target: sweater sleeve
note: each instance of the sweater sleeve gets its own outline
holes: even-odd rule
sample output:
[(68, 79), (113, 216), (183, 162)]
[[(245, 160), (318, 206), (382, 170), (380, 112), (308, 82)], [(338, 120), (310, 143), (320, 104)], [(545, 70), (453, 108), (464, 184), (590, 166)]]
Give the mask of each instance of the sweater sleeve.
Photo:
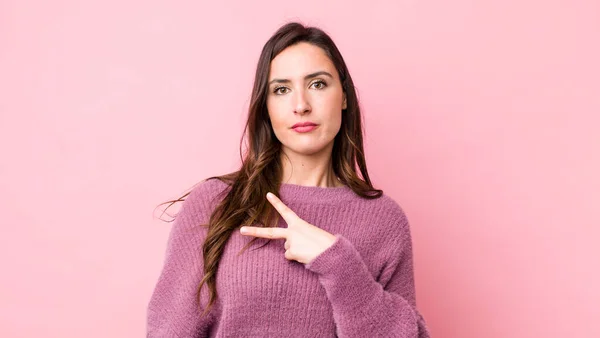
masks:
[[(174, 338), (201, 337), (207, 337), (213, 318), (213, 310), (203, 317), (200, 316), (204, 308), (198, 305), (196, 292), (203, 276), (202, 244), (206, 234), (206, 227), (202, 226), (204, 219), (206, 205), (202, 197), (202, 188), (196, 188), (187, 196), (174, 220), (167, 242), (167, 246), (163, 266), (148, 305), (147, 310), (147, 337)], [(206, 306), (208, 297), (207, 286), (203, 285), (203, 306)]]
[(406, 217), (402, 214), (399, 219), (400, 233), (399, 239), (392, 241), (389, 258), (378, 279), (374, 278), (354, 245), (343, 235), (337, 233), (334, 244), (310, 262), (304, 267), (318, 274), (320, 283), (324, 288), (332, 307), (338, 337), (358, 337), (379, 336), (384, 337), (429, 338), (429, 332), (423, 317), (416, 308), (411, 237)]

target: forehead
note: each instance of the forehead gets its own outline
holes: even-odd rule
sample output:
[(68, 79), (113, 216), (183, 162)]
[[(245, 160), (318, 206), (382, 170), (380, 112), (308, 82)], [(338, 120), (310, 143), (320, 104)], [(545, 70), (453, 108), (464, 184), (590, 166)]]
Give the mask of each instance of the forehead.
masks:
[(269, 80), (276, 78), (284, 78), (286, 79), (301, 78), (307, 74), (322, 70), (329, 71), (333, 76), (337, 75), (334, 64), (320, 47), (304, 42), (302, 42), (286, 48), (274, 58), (271, 62), (269, 74)]

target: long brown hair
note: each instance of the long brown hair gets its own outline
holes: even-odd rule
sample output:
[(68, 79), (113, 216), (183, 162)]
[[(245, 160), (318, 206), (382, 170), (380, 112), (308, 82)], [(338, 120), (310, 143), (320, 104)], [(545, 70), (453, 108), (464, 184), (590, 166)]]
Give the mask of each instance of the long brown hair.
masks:
[[(373, 187), (367, 171), (363, 147), (362, 120), (355, 88), (347, 67), (338, 49), (330, 37), (321, 29), (314, 27), (306, 27), (299, 23), (291, 22), (280, 27), (264, 45), (258, 61), (249, 109), (248, 117), (240, 143), (241, 168), (237, 171), (226, 175), (207, 178), (220, 180), (229, 186), (228, 192), (215, 208), (209, 219), (207, 235), (202, 247), (204, 262), (204, 276), (197, 290), (197, 298), (200, 305), (200, 291), (205, 282), (208, 286), (210, 294), (209, 302), (202, 315), (207, 314), (217, 298), (216, 283), (217, 270), (226, 242), (234, 231), (244, 225), (274, 226), (278, 215), (272, 206), (265, 198), (268, 191), (278, 194), (282, 179), (282, 168), (280, 162), (281, 143), (275, 136), (267, 111), (268, 79), (271, 61), (286, 48), (300, 42), (306, 42), (322, 48), (336, 67), (347, 102), (347, 107), (342, 113), (341, 129), (335, 138), (332, 153), (332, 164), (334, 173), (342, 183), (352, 189), (359, 196), (372, 199), (380, 197), (383, 192)], [(168, 201), (162, 204), (170, 203), (167, 208), (177, 202), (183, 201), (191, 192), (188, 192), (176, 200)], [(246, 153), (242, 156), (242, 148), (247, 134)], [(256, 238), (254, 238), (244, 247), (243, 252)]]

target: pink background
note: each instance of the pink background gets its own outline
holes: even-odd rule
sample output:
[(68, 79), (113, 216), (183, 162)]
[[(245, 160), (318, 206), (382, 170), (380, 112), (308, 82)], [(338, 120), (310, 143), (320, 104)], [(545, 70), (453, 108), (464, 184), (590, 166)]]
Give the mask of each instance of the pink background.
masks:
[(396, 199), (406, 211), (412, 226), (418, 305), (435, 337), (600, 337), (600, 65), (600, 1), (374, 1), (283, 2), (273, 1), (197, 2), (137, 1), (5, 1), (0, 2), (0, 204), (2, 231), (0, 238), (0, 337), (143, 337), (146, 305), (161, 267), (169, 225), (153, 217), (153, 207), (179, 195), (200, 179), (234, 170), (239, 162), (238, 145), (249, 99), (255, 66), (262, 45), (279, 26), (292, 18), (320, 26), (331, 34), (344, 55), (356, 83), (365, 114), (367, 159), (375, 185)]

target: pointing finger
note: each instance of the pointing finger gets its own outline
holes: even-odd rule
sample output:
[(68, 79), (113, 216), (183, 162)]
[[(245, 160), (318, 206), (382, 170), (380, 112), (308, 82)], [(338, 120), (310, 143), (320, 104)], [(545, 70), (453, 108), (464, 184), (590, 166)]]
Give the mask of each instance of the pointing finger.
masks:
[(299, 217), (294, 212), (282, 202), (278, 197), (273, 194), (269, 192), (268, 194), (267, 192), (267, 198), (269, 201), (288, 224), (290, 224), (292, 220), (293, 220)]
[(240, 233), (243, 235), (253, 236), (257, 237), (273, 239), (287, 239), (287, 228), (271, 227), (260, 227), (244, 226), (240, 228)]

